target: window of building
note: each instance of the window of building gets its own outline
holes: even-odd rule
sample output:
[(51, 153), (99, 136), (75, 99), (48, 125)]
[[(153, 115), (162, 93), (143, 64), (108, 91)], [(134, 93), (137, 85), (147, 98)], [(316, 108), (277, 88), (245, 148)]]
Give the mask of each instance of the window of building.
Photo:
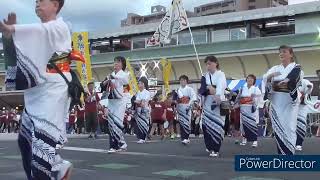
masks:
[(234, 12), (234, 10), (226, 10), (222, 11), (222, 13), (227, 13)]
[(178, 34), (178, 44), (180, 45), (184, 45), (191, 44), (191, 36), (189, 32), (186, 32)]
[(215, 8), (211, 5), (212, 6), (208, 6), (207, 5), (206, 10), (209, 10)]
[(170, 43), (166, 44), (163, 45), (165, 46), (173, 46), (177, 45), (178, 39), (177, 41), (178, 36), (177, 35), (173, 35), (171, 38), (171, 39)]
[(256, 0), (249, 0), (249, 2), (256, 2)]
[(230, 4), (226, 2), (224, 2), (224, 4), (223, 2), (221, 6), (224, 7), (226, 7)]
[(248, 8), (249, 10), (256, 9), (256, 6), (249, 6)]
[(195, 44), (198, 44), (207, 43), (207, 32), (203, 30), (201, 31), (194, 31), (192, 32)]
[(140, 38), (138, 39), (133, 39), (132, 42), (133, 44), (132, 49), (138, 49), (145, 48), (146, 42), (145, 38)]
[(230, 29), (230, 40), (235, 40), (246, 39), (246, 28), (232, 28), (234, 29)]
[(226, 41), (230, 40), (229, 29), (223, 29), (221, 30), (216, 30), (211, 32), (212, 34), (212, 42), (217, 42)]

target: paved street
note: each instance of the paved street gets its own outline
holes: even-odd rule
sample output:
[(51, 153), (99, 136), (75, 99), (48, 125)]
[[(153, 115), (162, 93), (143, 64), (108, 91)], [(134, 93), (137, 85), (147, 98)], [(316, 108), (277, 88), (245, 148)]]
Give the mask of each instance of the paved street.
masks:
[[(268, 173), (254, 172), (239, 173), (234, 171), (234, 155), (245, 154), (274, 154), (275, 150), (275, 142), (269, 138), (260, 140), (259, 148), (255, 149), (251, 148), (251, 146), (241, 147), (235, 144), (233, 138), (226, 138), (221, 151), (221, 157), (216, 159), (208, 157), (208, 153), (206, 153), (202, 138), (193, 138), (192, 143), (188, 146), (184, 146), (177, 140), (168, 140), (162, 141), (157, 138), (146, 144), (139, 145), (135, 143), (135, 137), (130, 136), (126, 137), (128, 142), (129, 147), (127, 152), (116, 154), (107, 154), (106, 151), (108, 140), (108, 136), (102, 136), (96, 140), (89, 140), (84, 136), (76, 136), (69, 138), (69, 142), (66, 147), (62, 152), (63, 157), (71, 161), (74, 165), (74, 169), (72, 179), (77, 180), (86, 180), (90, 179), (99, 180), (113, 179), (122, 180), (167, 180), (186, 179), (191, 180), (195, 179), (208, 180), (272, 180), (286, 179), (290, 180), (313, 179), (319, 179), (319, 173), (303, 173), (299, 172), (295, 173), (273, 172)], [(0, 134), (0, 180), (24, 180), (25, 178), (21, 163), (21, 159), (18, 148), (15, 135), (9, 135)], [(319, 154), (320, 150), (320, 138), (310, 138), (306, 140), (303, 154)]]

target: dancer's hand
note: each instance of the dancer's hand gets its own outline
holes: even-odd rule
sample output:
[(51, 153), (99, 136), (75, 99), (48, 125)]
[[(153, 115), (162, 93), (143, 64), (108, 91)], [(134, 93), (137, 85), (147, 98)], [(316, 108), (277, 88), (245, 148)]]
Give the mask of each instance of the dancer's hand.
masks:
[(12, 13), (9, 13), (7, 19), (4, 19), (4, 23), (7, 25), (12, 25), (17, 24), (16, 15), (14, 12), (10, 12)]
[(4, 36), (4, 37), (9, 38), (10, 38), (12, 34), (14, 31), (14, 26), (11, 26), (17, 23), (16, 18), (16, 14), (14, 13), (9, 13), (7, 19), (4, 19), (3, 22), (0, 22), (0, 32), (2, 32)]
[(8, 25), (3, 22), (0, 21), (0, 32), (2, 32), (4, 36), (4, 37), (8, 38), (12, 35), (14, 31), (14, 27), (12, 25)]
[(273, 73), (271, 73), (267, 78), (269, 82), (272, 78), (273, 78), (278, 76), (282, 74), (279, 72), (275, 72)]
[(144, 101), (140, 101), (141, 107), (146, 107), (146, 102)]
[(276, 77), (281, 75), (281, 73), (279, 72), (274, 72), (273, 74), (272, 72), (272, 77)]
[(289, 80), (287, 77), (286, 79), (285, 79), (277, 84), (280, 86), (285, 85), (287, 85), (289, 81)]
[(214, 99), (215, 103), (219, 105), (219, 103), (220, 105), (222, 101), (220, 97), (220, 96), (214, 96)]
[(216, 93), (216, 88), (213, 87), (213, 86), (209, 86), (206, 88), (208, 88), (210, 95), (215, 95)]

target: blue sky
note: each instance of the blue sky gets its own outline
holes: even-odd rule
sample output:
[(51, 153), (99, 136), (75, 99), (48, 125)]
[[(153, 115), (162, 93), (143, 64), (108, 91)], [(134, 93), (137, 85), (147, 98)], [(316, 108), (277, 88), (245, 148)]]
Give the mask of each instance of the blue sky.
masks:
[[(152, 5), (163, 5), (167, 7), (171, 4), (171, 0), (65, 0), (65, 5), (61, 13), (65, 20), (71, 22), (73, 30), (77, 31), (84, 30), (88, 31), (97, 30), (95, 31), (110, 29), (116, 29), (120, 27), (120, 21), (126, 18), (127, 12), (135, 13), (143, 15), (146, 14), (150, 14), (150, 9)], [(30, 23), (39, 21), (34, 12), (35, 0), (0, 0), (0, 18), (4, 19), (9, 12), (16, 12), (18, 19), (18, 23)], [(193, 7), (199, 5), (211, 2), (218, 1), (216, 0), (184, 0), (185, 7), (188, 9), (193, 11)]]
[[(72, 29), (75, 31), (104, 31), (110, 29), (116, 29), (120, 27), (120, 21), (126, 18), (126, 14), (129, 12), (135, 13), (143, 15), (150, 14), (150, 7), (153, 5), (163, 5), (167, 7), (170, 5), (171, 0), (65, 0), (66, 2), (61, 14), (64, 18), (64, 19), (72, 24)], [(27, 23), (38, 22), (38, 18), (36, 16), (34, 12), (35, 0), (0, 0), (0, 19), (4, 19), (9, 12), (16, 12), (18, 19), (18, 23)], [(186, 9), (193, 11), (192, 7), (211, 2), (218, 1), (220, 0), (183, 0)], [(298, 2), (309, 1), (311, 0), (289, 0), (292, 2)]]

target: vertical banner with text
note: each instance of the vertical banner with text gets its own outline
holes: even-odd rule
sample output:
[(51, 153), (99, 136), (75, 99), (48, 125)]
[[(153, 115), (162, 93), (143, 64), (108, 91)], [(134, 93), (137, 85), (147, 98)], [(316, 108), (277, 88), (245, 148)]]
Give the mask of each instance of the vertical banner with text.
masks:
[(170, 61), (166, 59), (161, 59), (161, 61), (160, 61), (162, 66), (163, 72), (163, 79), (165, 94), (164, 93), (165, 97), (169, 92), (170, 94), (170, 88), (169, 83), (171, 75), (172, 70), (172, 66)]
[(73, 43), (73, 49), (80, 51), (83, 56), (85, 57), (86, 63), (77, 62), (77, 70), (80, 76), (81, 82), (85, 89), (87, 89), (87, 82), (88, 84), (91, 80), (92, 82), (92, 72), (91, 65), (90, 52), (89, 45), (88, 32), (76, 32), (78, 33), (73, 33), (72, 39)]
[(129, 75), (130, 79), (129, 77), (130, 93), (132, 95), (134, 95), (139, 92), (139, 89), (137, 79), (135, 75), (134, 71), (130, 63), (130, 61), (127, 57), (126, 62), (127, 68), (129, 72)]

